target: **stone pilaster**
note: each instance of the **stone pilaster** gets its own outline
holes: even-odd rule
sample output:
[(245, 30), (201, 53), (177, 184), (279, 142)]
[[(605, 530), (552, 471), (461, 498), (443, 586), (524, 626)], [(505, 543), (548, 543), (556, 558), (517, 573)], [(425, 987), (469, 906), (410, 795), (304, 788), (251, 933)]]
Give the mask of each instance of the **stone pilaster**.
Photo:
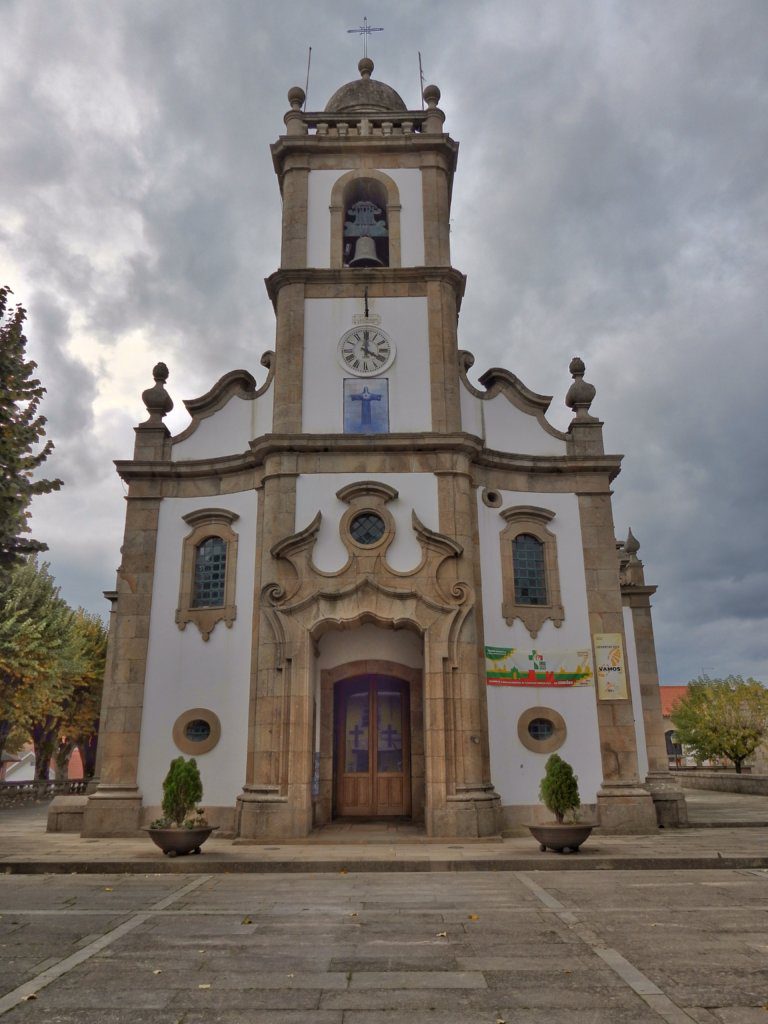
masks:
[(437, 472), (440, 531), (462, 546), (462, 554), (448, 565), (442, 586), (470, 586), (472, 606), (460, 629), (456, 644), (456, 665), (451, 665), (441, 657), (440, 664), (427, 664), (425, 739), (427, 755), (427, 827), (430, 834), (479, 836), (499, 834), (501, 803), (491, 781), (486, 685), (484, 668), (482, 614), (476, 500), (466, 456), (451, 455)]
[[(602, 786), (597, 795), (598, 822), (605, 831), (635, 833), (655, 830), (657, 823), (653, 803), (647, 790), (642, 787), (638, 772), (637, 746), (631, 692), (628, 687), (626, 699), (600, 699), (597, 685), (595, 691), (603, 777)], [(594, 635), (600, 633), (619, 634), (626, 657), (626, 643), (609, 480), (598, 481), (594, 489), (582, 490), (578, 496), (590, 630), (595, 666)], [(576, 357), (569, 365), (574, 381), (566, 397), (566, 403), (576, 414), (568, 430), (567, 449), (569, 455), (603, 455), (602, 422), (588, 412), (596, 390), (584, 380), (584, 363)]]
[(624, 606), (630, 609), (637, 657), (643, 720), (649, 768), (646, 784), (653, 798), (659, 825), (667, 827), (680, 827), (689, 824), (685, 797), (677, 781), (669, 770), (663, 722), (650, 600), (657, 587), (645, 585), (643, 564), (636, 555), (639, 545), (630, 530), (623, 552), (621, 592)]
[[(99, 784), (85, 808), (82, 836), (134, 835), (139, 829), (142, 800), (137, 781), (139, 751), (160, 500), (150, 481), (131, 481), (127, 498), (126, 519), (121, 562), (117, 575), (117, 600), (110, 630), (111, 653), (100, 718), (99, 753)], [(164, 387), (169, 371), (164, 364), (158, 362), (153, 371), (155, 385), (143, 393), (142, 398), (150, 414), (147, 420), (135, 428), (134, 462), (163, 461), (169, 457), (169, 432), (161, 420), (174, 405)]]
[(294, 530), (297, 470), (287, 465), (285, 457), (276, 457), (265, 466), (259, 521), (259, 561), (255, 575), (260, 584), (254, 595), (254, 643), (252, 655), (249, 748), (246, 782), (238, 799), (238, 835), (243, 839), (303, 836), (311, 830), (312, 810), (310, 791), (312, 746), (310, 711), (312, 705), (310, 688), (311, 680), (308, 645), (295, 645), (278, 636), (264, 606), (263, 586), (271, 582), (278, 586), (291, 587), (285, 565), (274, 558), (270, 549)]

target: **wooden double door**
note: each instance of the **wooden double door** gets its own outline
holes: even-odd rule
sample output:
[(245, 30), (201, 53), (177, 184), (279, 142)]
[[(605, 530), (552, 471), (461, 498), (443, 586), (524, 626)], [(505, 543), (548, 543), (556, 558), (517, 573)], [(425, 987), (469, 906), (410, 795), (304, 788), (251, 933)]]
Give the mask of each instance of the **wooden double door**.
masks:
[(409, 699), (408, 683), (394, 677), (379, 675), (364, 675), (342, 681), (335, 686), (335, 735), (334, 750), (335, 812), (338, 817), (392, 817), (407, 816), (411, 814)]

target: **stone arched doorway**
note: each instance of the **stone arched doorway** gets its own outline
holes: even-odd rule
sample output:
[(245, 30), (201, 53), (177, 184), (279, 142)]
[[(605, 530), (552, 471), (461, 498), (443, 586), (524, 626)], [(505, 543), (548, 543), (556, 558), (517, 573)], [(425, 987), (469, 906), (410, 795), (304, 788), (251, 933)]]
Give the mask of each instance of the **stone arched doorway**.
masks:
[[(425, 778), (423, 691), (422, 672), (409, 666), (382, 659), (353, 661), (321, 672), (320, 701), (319, 785), (314, 807), (314, 824), (323, 825), (338, 817), (407, 817), (417, 822), (424, 822)], [(354, 712), (350, 699), (364, 705), (363, 693), (367, 694), (370, 726), (362, 742), (357, 765), (347, 764), (342, 749), (342, 734), (348, 724), (353, 727)], [(400, 735), (393, 748), (402, 750), (401, 768), (386, 761), (393, 747), (389, 729)], [(392, 695), (382, 701), (384, 693)], [(347, 772), (346, 768), (362, 769)], [(396, 695), (403, 694), (399, 702)]]

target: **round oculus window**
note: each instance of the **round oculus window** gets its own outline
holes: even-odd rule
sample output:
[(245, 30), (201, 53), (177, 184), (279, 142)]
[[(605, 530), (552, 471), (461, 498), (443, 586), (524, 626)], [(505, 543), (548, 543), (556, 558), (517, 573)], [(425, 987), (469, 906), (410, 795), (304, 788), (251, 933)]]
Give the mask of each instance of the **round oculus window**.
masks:
[(543, 741), (550, 739), (553, 735), (555, 731), (555, 725), (550, 719), (539, 717), (531, 720), (528, 725), (528, 733), (534, 740)]
[(184, 729), (184, 735), (186, 739), (193, 743), (201, 743), (207, 741), (211, 734), (211, 724), (204, 719), (198, 718), (192, 720), (187, 723)]
[(350, 523), (349, 530), (352, 537), (356, 542), (362, 545), (372, 545), (382, 538), (386, 530), (386, 525), (382, 517), (372, 512), (364, 512), (354, 517)]

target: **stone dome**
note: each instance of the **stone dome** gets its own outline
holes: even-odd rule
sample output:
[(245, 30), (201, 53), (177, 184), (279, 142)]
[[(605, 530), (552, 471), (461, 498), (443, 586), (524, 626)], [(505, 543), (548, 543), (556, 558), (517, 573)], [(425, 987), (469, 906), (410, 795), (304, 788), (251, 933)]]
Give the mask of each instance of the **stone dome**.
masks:
[(325, 113), (351, 113), (358, 114), (406, 111), (407, 107), (397, 92), (385, 83), (375, 80), (370, 77), (374, 67), (373, 61), (368, 58), (362, 58), (358, 65), (361, 77), (342, 86), (335, 92), (325, 107)]

